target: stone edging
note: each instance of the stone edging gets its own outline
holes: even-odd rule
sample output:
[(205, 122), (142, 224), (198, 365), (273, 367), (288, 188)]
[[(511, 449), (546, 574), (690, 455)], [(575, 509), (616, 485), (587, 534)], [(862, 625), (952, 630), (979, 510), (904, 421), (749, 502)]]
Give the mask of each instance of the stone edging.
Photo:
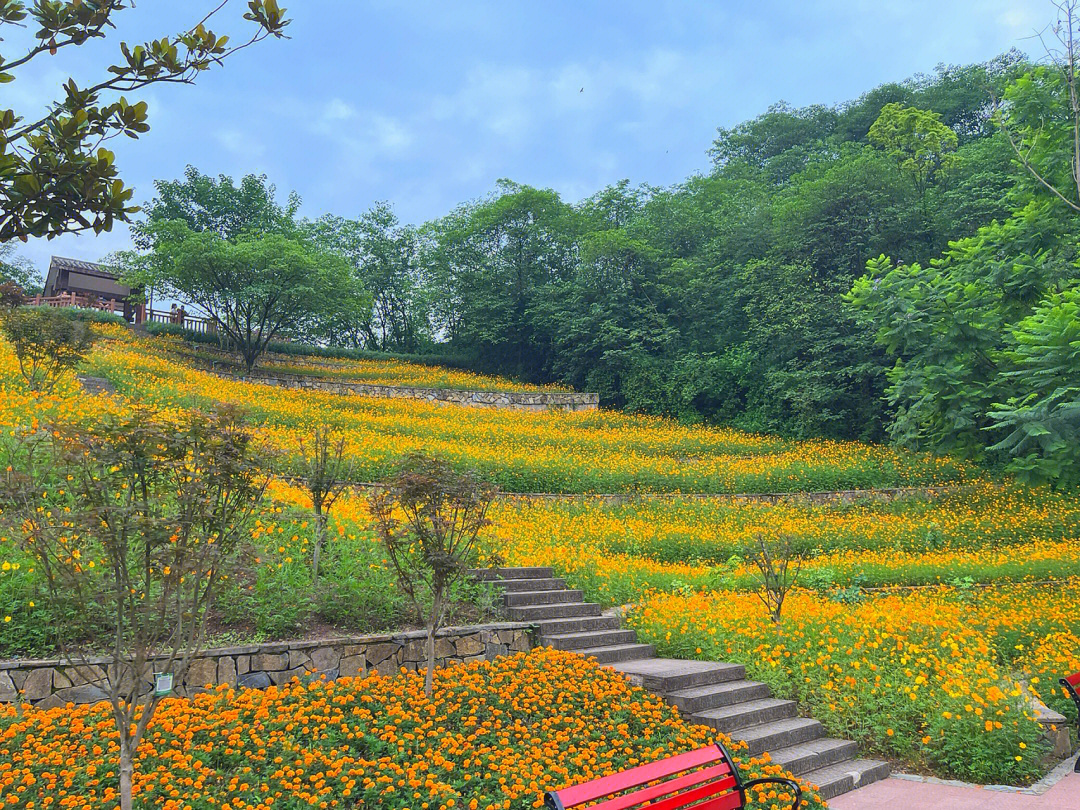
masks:
[(939, 778), (899, 772), (894, 772), (890, 778), (922, 783), (982, 790), (998, 793), (1008, 793), (1024, 795), (1042, 795), (1073, 771), (1077, 755), (1072, 755), (1060, 763), (1041, 779), (1036, 782), (1029, 787), (1017, 787), (1005, 785), (983, 785), (955, 780), (947, 780)]
[(470, 407), (495, 408), (535, 411), (555, 410), (569, 412), (597, 410), (599, 406), (599, 395), (595, 393), (488, 391), (397, 386), (341, 381), (309, 376), (256, 371), (243, 377), (223, 372), (211, 371), (215, 375), (229, 379), (296, 389), (322, 391), (336, 394), (395, 399), (412, 399), (441, 404), (452, 404)]
[[(297, 641), (275, 642), (205, 649), (192, 661), (183, 683), (177, 683), (176, 694), (192, 695), (211, 685), (225, 684), (235, 687), (260, 688), (283, 684), (295, 677), (334, 679), (374, 673), (386, 675), (404, 669), (412, 672), (422, 668), (426, 657), (426, 632), (421, 630), (390, 634), (353, 636)], [(106, 700), (105, 681), (111, 657), (95, 657), (76, 662), (60, 658), (42, 659), (20, 659), (0, 661), (0, 704), (20, 700), (46, 708)], [(530, 623), (504, 622), (482, 625), (442, 628), (436, 636), (436, 666), (492, 658), (533, 648), (535, 630)], [(143, 677), (150, 682), (152, 673), (146, 672)]]

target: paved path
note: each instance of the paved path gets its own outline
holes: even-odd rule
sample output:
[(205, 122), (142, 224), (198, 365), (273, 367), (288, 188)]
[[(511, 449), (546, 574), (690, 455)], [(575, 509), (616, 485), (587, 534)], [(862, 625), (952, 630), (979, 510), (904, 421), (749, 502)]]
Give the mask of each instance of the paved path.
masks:
[(899, 808), (933, 808), (943, 810), (1078, 810), (1080, 806), (1080, 774), (1070, 773), (1046, 792), (1039, 795), (997, 791), (975, 786), (959, 786), (913, 781), (892, 777), (830, 800), (828, 806), (834, 810), (895, 810)]

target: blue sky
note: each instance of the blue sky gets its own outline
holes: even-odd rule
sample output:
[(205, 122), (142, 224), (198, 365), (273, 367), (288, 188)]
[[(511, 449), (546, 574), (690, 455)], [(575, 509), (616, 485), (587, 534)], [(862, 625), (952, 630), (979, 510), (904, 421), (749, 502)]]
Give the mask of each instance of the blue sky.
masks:
[[(795, 105), (844, 102), (883, 82), (932, 71), (936, 64), (983, 61), (1014, 46), (1035, 54), (1032, 33), (1052, 19), (1048, 0), (716, 0), (712, 2), (366, 2), (359, 0), (281, 0), (293, 18), (288, 41), (269, 41), (239, 54), (193, 86), (157, 86), (147, 92), (152, 130), (141, 140), (114, 142), (122, 175), (141, 202), (153, 196), (152, 180), (179, 177), (189, 163), (210, 174), (266, 173), (282, 195), (294, 189), (304, 198), (303, 214), (356, 216), (379, 200), (391, 201), (402, 221), (418, 223), (439, 216), (458, 203), (490, 193), (499, 177), (555, 189), (572, 202), (622, 178), (659, 185), (672, 184), (708, 167), (706, 152), (718, 128), (753, 117), (781, 98)], [(132, 42), (181, 29), (217, 3), (206, 0), (145, 0), (117, 17), (119, 33), (110, 40), (40, 58), (12, 84), (0, 86), (0, 103), (32, 115), (69, 73), (85, 84), (97, 77), (122, 36)], [(52, 253), (91, 260), (129, 245), (126, 227), (109, 234), (33, 241), (20, 250), (43, 271)], [(243, 35), (242, 0), (232, 0), (215, 20), (215, 30)], [(5, 53), (19, 39), (6, 31)]]

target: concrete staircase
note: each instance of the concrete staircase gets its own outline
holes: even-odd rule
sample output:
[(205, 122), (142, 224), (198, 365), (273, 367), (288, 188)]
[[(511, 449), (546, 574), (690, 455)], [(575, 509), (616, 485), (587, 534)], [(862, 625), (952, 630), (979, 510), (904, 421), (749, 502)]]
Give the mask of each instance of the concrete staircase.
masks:
[(538, 629), (538, 643), (596, 658), (598, 662), (622, 672), (632, 683), (659, 694), (692, 722), (706, 725), (748, 744), (751, 757), (769, 751), (773, 762), (818, 787), (825, 800), (886, 777), (891, 769), (886, 762), (858, 758), (856, 743), (826, 737), (822, 725), (814, 719), (799, 717), (795, 701), (776, 699), (767, 685), (746, 679), (743, 665), (728, 663), (656, 658), (654, 645), (638, 643), (635, 631), (622, 629), (618, 616), (602, 616), (599, 604), (584, 602), (582, 590), (567, 589), (565, 581), (554, 577), (551, 567), (486, 569), (474, 572), (475, 577), (492, 582), (503, 591), (503, 600), (509, 619), (533, 623)]

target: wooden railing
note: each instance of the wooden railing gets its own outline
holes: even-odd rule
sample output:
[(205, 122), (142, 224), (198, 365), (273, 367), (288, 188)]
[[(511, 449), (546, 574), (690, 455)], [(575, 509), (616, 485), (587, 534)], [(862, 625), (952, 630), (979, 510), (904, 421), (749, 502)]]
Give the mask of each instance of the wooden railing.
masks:
[(146, 311), (147, 321), (151, 322), (178, 325), (198, 333), (217, 334), (217, 325), (212, 319), (191, 315), (183, 311), (161, 310), (150, 309)]
[(70, 293), (64, 293), (56, 296), (36, 296), (28, 300), (26, 305), (60, 308), (72, 307), (77, 308), (92, 309), (124, 315), (125, 307), (123, 300), (113, 299), (103, 299), (95, 296)]

